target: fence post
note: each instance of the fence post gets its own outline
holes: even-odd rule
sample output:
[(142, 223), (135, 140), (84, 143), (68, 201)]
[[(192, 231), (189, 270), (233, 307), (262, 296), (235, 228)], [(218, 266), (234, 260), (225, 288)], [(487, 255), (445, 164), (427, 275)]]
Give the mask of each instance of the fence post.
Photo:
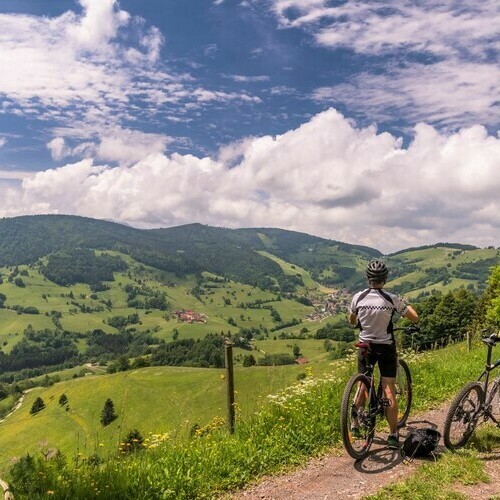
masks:
[(466, 332), (467, 342), (467, 346), (469, 353), (471, 350), (472, 346), (472, 342), (471, 335), (469, 331)]
[(8, 484), (4, 480), (0, 479), (0, 487), (2, 488), (3, 492), (3, 498), (6, 500), (13, 500), (14, 498), (14, 496), (11, 491)]
[(234, 377), (233, 360), (232, 348), (233, 344), (229, 339), (225, 339), (225, 365), (226, 369), (227, 391), (228, 413), (228, 424), (230, 434), (234, 433), (235, 411)]

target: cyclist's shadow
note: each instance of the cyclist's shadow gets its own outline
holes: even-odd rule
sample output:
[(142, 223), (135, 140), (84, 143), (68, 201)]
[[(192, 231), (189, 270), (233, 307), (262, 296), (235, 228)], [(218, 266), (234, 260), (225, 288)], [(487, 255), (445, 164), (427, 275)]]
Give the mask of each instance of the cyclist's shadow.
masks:
[[(355, 462), (354, 467), (360, 472), (368, 474), (375, 474), (384, 472), (391, 469), (405, 461), (400, 448), (399, 450), (389, 449), (386, 445), (385, 439), (376, 436), (372, 444), (378, 445), (376, 449), (372, 449), (365, 458)], [(437, 429), (438, 426), (434, 423), (427, 420), (414, 420), (407, 423), (407, 426), (401, 430), (400, 439), (401, 447), (404, 440), (409, 433), (418, 428), (423, 426)], [(437, 450), (438, 453), (442, 451), (443, 447), (439, 446)]]
[(358, 460), (354, 463), (354, 467), (357, 471), (368, 474), (375, 474), (387, 471), (393, 468), (404, 461), (399, 449), (389, 449), (385, 444), (385, 440), (376, 437), (373, 442), (373, 445), (380, 445), (376, 449), (372, 449), (365, 458)]

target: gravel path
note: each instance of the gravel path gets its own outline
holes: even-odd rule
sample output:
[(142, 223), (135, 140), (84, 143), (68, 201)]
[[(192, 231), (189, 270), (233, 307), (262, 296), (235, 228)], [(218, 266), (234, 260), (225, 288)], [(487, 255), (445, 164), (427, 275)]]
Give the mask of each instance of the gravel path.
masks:
[[(403, 462), (398, 451), (388, 449), (385, 445), (386, 435), (380, 433), (375, 439), (369, 454), (365, 459), (357, 463), (342, 450), (336, 449), (329, 454), (322, 457), (313, 459), (303, 468), (283, 475), (265, 478), (258, 484), (233, 494), (230, 498), (234, 500), (302, 500), (357, 499), (376, 492), (382, 487), (405, 478), (414, 472), (421, 460), (408, 464)], [(491, 483), (458, 488), (456, 489), (470, 498), (484, 500), (500, 493), (500, 449), (498, 453), (485, 456), (485, 469), (492, 479)], [(442, 433), (443, 425), (448, 405), (429, 411), (424, 414), (409, 419), (407, 427), (401, 431), (401, 442), (411, 430), (421, 427), (435, 427)], [(444, 451), (444, 447), (440, 445), (437, 451)]]

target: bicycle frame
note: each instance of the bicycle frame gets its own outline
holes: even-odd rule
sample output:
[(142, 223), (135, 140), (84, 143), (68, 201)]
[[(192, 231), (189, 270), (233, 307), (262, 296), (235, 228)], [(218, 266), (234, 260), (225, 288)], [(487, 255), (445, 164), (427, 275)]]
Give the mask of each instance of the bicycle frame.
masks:
[[(484, 387), (480, 410), (484, 415), (485, 420), (489, 418), (493, 420), (498, 426), (500, 423), (493, 415), (491, 411), (491, 402), (495, 394), (495, 390), (488, 394), (488, 387), (490, 380), (490, 373), (500, 365), (500, 359), (493, 364), (491, 362), (493, 346), (496, 345), (487, 338), (482, 340), (487, 346), (487, 359), (485, 369), (478, 379), (479, 382), (484, 378)], [(500, 375), (493, 383), (493, 387), (499, 388), (500, 384)]]

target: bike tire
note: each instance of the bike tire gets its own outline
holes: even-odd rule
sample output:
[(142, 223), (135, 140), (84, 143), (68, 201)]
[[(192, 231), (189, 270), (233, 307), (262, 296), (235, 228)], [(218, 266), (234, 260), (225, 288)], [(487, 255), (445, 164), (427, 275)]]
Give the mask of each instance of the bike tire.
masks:
[(398, 369), (396, 379), (396, 398), (398, 406), (398, 417), (397, 428), (399, 429), (405, 426), (411, 410), (412, 398), (412, 382), (411, 373), (407, 363), (401, 359), (398, 362)]
[[(344, 391), (341, 409), (341, 431), (343, 443), (346, 450), (351, 457), (357, 460), (364, 458), (368, 453), (373, 440), (375, 431), (376, 417), (374, 408), (375, 398), (373, 392), (370, 396), (370, 379), (364, 375), (360, 374), (355, 374), (348, 382)], [(356, 406), (355, 403), (358, 398), (357, 391), (366, 391), (364, 396), (366, 399), (362, 405)], [(360, 436), (355, 436), (352, 431), (353, 427), (357, 427), (359, 431)]]
[(500, 376), (489, 386), (485, 401), (489, 403), (489, 411), (494, 419), (498, 422), (500, 422)]
[(443, 435), (443, 440), (446, 447), (451, 450), (456, 450), (466, 445), (475, 429), (481, 414), (481, 405), (484, 400), (484, 392), (482, 384), (478, 382), (470, 382), (463, 387), (452, 402), (445, 419)]

